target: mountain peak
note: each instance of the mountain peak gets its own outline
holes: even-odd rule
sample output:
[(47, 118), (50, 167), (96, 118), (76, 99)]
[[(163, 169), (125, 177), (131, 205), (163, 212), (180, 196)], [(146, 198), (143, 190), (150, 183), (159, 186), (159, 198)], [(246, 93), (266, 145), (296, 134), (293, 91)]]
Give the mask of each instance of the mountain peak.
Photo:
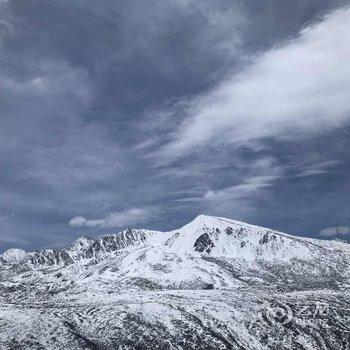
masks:
[(189, 223), (188, 224), (198, 223), (201, 224), (211, 223), (218, 220), (223, 219), (225, 218), (222, 218), (214, 216), (202, 214), (201, 214), (196, 217)]
[(23, 261), (27, 258), (27, 252), (22, 249), (14, 248), (12, 248), (4, 252), (2, 256), (4, 260), (5, 261), (9, 263), (19, 263)]
[(68, 248), (68, 250), (75, 250), (90, 247), (95, 241), (94, 239), (88, 236), (84, 235), (83, 235), (71, 244)]
[(82, 236), (75, 241), (74, 244), (78, 243), (80, 244), (91, 243), (95, 242), (95, 239), (92, 238), (86, 235), (84, 235)]
[(242, 222), (223, 217), (212, 216), (208, 215), (200, 214), (194, 220), (182, 227), (181, 228), (180, 230), (189, 229), (194, 230), (198, 229), (202, 229), (204, 227), (218, 228), (230, 226), (237, 227), (247, 227), (251, 228), (256, 226)]
[(83, 235), (67, 248), (66, 250), (69, 254), (74, 260), (85, 254), (87, 250), (89, 250), (91, 247), (96, 241), (92, 238), (88, 236), (84, 235)]

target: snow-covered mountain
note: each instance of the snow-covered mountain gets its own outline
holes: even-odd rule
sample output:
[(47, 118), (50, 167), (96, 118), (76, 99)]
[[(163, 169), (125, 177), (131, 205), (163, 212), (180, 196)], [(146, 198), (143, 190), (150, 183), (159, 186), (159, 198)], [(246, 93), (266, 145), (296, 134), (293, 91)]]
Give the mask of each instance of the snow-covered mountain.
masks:
[[(309, 329), (300, 330), (300, 325), (280, 322), (273, 325), (263, 322), (259, 310), (263, 301), (279, 301), (292, 310), (300, 301), (312, 308), (313, 302), (320, 301), (349, 309), (350, 263), (350, 244), (298, 237), (229, 219), (201, 215), (180, 229), (168, 232), (128, 229), (116, 234), (103, 236), (97, 239), (84, 236), (65, 249), (50, 249), (27, 253), (18, 249), (11, 249), (0, 256), (0, 330), (0, 349), (14, 348), (83, 349), (322, 349), (342, 349), (338, 346), (350, 346), (350, 340), (344, 341), (342, 333), (350, 330), (349, 322), (330, 318), (337, 329), (321, 327), (316, 336), (310, 334)], [(46, 332), (39, 331), (46, 327), (52, 327)], [(337, 322), (344, 328), (340, 332)], [(343, 312), (344, 317), (350, 313)]]

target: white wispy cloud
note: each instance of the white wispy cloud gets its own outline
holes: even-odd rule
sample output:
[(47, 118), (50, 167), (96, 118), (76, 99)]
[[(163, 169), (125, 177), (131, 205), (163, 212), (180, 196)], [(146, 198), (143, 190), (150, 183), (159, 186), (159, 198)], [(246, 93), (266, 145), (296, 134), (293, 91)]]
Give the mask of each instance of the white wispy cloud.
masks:
[(0, 215), (0, 223), (3, 222), (7, 221), (8, 220), (8, 216), (6, 215)]
[[(350, 8), (342, 8), (328, 15), (321, 22), (305, 28), (296, 39), (274, 48), (254, 58), (253, 63), (237, 74), (230, 77), (207, 93), (192, 99), (183, 112), (188, 116), (173, 136), (173, 141), (167, 144), (163, 149), (164, 156), (181, 156), (213, 141), (238, 144), (246, 144), (266, 137), (285, 138), (291, 139), (301, 135), (316, 134), (325, 130), (338, 127), (350, 120), (350, 106), (348, 102), (350, 98)], [(175, 109), (174, 114), (180, 112)]]
[(322, 174), (331, 173), (332, 171), (331, 169), (341, 163), (340, 161), (322, 161), (324, 162), (320, 162), (314, 163), (304, 167), (296, 176), (299, 177), (304, 177), (317, 175)]
[(350, 226), (337, 226), (335, 227), (328, 227), (320, 231), (319, 235), (326, 237), (330, 237), (342, 235), (342, 236), (349, 235), (350, 235)]
[(4, 223), (4, 222), (8, 221), (16, 215), (13, 213), (4, 214), (0, 213), (0, 223)]
[(241, 183), (237, 185), (228, 187), (217, 191), (210, 190), (205, 194), (204, 199), (211, 201), (224, 200), (228, 200), (241, 199), (249, 197), (255, 194), (264, 188), (271, 186), (273, 182), (279, 177), (277, 176), (257, 176), (251, 177), (246, 179)]
[(148, 221), (150, 218), (154, 216), (154, 210), (151, 209), (133, 208), (123, 211), (110, 213), (106, 217), (98, 219), (87, 219), (83, 216), (79, 216), (75, 217), (70, 220), (69, 225), (75, 227), (109, 228), (120, 227), (128, 226)]

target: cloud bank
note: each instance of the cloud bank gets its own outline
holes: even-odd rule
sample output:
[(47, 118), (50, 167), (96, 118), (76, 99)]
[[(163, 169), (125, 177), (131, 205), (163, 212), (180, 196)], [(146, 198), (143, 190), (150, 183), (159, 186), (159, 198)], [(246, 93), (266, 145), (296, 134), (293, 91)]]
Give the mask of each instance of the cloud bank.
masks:
[(69, 225), (74, 227), (109, 228), (122, 227), (142, 223), (148, 221), (153, 215), (152, 211), (148, 209), (134, 208), (127, 210), (118, 212), (114, 212), (109, 214), (104, 218), (98, 219), (86, 219), (85, 217), (79, 216), (75, 217), (70, 220)]

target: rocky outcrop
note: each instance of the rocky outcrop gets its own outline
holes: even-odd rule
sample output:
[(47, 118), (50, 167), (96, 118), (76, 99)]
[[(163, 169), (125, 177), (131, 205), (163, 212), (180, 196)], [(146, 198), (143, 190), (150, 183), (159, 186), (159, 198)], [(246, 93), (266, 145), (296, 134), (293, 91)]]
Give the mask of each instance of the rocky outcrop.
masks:
[(48, 250), (44, 250), (33, 252), (35, 253), (30, 253), (29, 260), (31, 265), (35, 267), (48, 267), (57, 265), (61, 266), (68, 265), (74, 262), (73, 261), (73, 260), (68, 253), (64, 250), (46, 249)]
[(204, 233), (195, 241), (194, 245), (195, 251), (197, 251), (201, 253), (205, 252), (209, 254), (214, 246), (214, 244), (210, 237), (208, 233)]
[(127, 229), (117, 234), (113, 235), (104, 236), (95, 241), (87, 250), (84, 258), (89, 258), (96, 257), (98, 254), (117, 251), (126, 248), (130, 246), (139, 245), (144, 245), (148, 237), (152, 235), (152, 231), (142, 230)]

